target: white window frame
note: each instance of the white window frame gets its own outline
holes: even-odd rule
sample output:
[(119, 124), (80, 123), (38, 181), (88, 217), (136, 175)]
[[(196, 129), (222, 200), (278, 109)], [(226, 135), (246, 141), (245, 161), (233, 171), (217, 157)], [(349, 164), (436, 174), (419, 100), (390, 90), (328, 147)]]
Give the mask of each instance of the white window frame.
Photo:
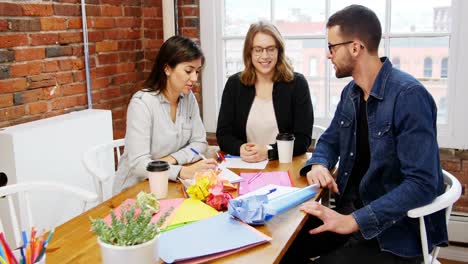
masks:
[[(449, 52), (448, 85), (448, 120), (447, 124), (438, 125), (438, 138), (439, 146), (445, 148), (468, 149), (468, 119), (466, 115), (468, 95), (468, 49), (465, 48), (468, 41), (468, 16), (462, 16), (468, 13), (468, 1), (458, 0), (452, 0), (452, 18), (450, 46)], [(218, 115), (218, 107), (221, 101), (222, 90), (218, 87), (224, 87), (223, 65), (224, 57), (222, 31), (223, 1), (219, 0), (200, 0), (200, 35), (201, 45), (206, 57), (206, 61), (202, 76), (203, 116), (203, 121), (208, 132), (215, 132)], [(328, 126), (331, 118), (321, 119), (316, 118), (315, 124)], [(390, 0), (387, 0), (387, 9), (391, 5)], [(328, 1), (326, 8), (328, 13), (329, 8)], [(326, 52), (326, 46), (323, 51)]]

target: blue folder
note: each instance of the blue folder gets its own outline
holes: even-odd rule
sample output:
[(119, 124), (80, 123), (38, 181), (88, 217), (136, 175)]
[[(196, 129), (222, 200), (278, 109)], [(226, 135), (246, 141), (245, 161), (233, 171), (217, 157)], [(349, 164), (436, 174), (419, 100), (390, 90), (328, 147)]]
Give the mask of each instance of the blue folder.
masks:
[(263, 234), (251, 227), (235, 219), (227, 213), (223, 213), (216, 216), (211, 217), (161, 234), (159, 241), (159, 255), (162, 260), (167, 263), (171, 263), (228, 251), (237, 249), (251, 245), (269, 241), (271, 238)]

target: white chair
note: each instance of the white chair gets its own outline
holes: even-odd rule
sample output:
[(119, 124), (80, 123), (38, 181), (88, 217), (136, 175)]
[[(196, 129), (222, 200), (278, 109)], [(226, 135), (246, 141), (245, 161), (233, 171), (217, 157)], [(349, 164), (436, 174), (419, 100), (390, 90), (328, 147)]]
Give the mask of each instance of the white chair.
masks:
[(313, 125), (313, 130), (312, 137), (314, 140), (314, 148), (315, 148), (320, 137), (325, 131), (326, 129), (325, 127), (318, 125)]
[[(106, 191), (111, 192), (111, 184), (115, 176), (115, 172), (118, 164), (123, 153), (124, 152), (120, 150), (125, 146), (125, 139), (119, 139), (111, 142), (102, 144), (94, 147), (84, 153), (83, 157), (83, 161), (84, 165), (92, 176), (94, 181), (99, 202), (103, 202), (104, 198), (111, 198), (109, 197), (105, 197)], [(109, 182), (108, 187), (103, 185), (108, 182)]]
[[(60, 195), (68, 194), (77, 198), (82, 204), (81, 213), (85, 210), (88, 203), (93, 203), (97, 201), (97, 195), (94, 193), (74, 186), (53, 182), (26, 182), (0, 187), (0, 197), (6, 198), (6, 202), (8, 203), (10, 223), (14, 237), (14, 242), (16, 247), (22, 246), (21, 234), (19, 233), (23, 230), (31, 230), (31, 227), (35, 226), (35, 222), (32, 214), (31, 205), (31, 200), (34, 191), (34, 195), (37, 191), (39, 196), (40, 192), (57, 193), (57, 200), (60, 200)], [(0, 233), (5, 231), (1, 217), (0, 220)], [(17, 211), (21, 215), (26, 218), (19, 221)], [(43, 211), (51, 206), (44, 205)], [(8, 223), (8, 219), (3, 219)]]
[(440, 247), (435, 247), (431, 253), (429, 253), (424, 217), (440, 210), (445, 209), (446, 220), (448, 225), (449, 217), (452, 210), (452, 205), (458, 200), (461, 195), (462, 189), (459, 181), (451, 174), (447, 171), (443, 170), (444, 181), (446, 185), (445, 192), (439, 196), (431, 203), (427, 205), (413, 209), (408, 211), (407, 215), (412, 218), (419, 218), (420, 232), (421, 241), (423, 253), (424, 261), (425, 264), (434, 263), (441, 263), (436, 259), (439, 252)]

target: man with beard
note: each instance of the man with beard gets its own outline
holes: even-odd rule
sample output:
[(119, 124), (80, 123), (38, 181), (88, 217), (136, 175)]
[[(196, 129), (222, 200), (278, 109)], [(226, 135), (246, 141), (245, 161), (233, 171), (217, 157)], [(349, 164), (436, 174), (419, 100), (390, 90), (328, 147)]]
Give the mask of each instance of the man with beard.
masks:
[[(316, 202), (307, 202), (300, 208), (311, 216), (284, 257), (281, 263), (310, 263), (310, 258), (321, 256), (312, 263), (422, 263), (422, 256), (418, 220), (407, 217), (407, 211), (430, 203), (444, 191), (443, 175), (441, 171), (436, 132), (436, 106), (432, 97), (420, 82), (408, 74), (394, 68), (388, 58), (378, 58), (378, 48), (382, 33), (380, 23), (374, 12), (364, 6), (352, 5), (332, 15), (327, 23), (329, 47), (329, 58), (334, 65), (337, 78), (352, 76), (353, 80), (344, 88), (331, 124), (320, 138), (313, 155), (299, 172), (307, 176), (308, 184), (318, 184), (323, 188), (328, 188), (336, 194), (336, 208), (332, 210)], [(429, 249), (447, 244), (447, 234), (444, 210), (425, 217)], [(329, 172), (340, 159), (339, 171), (336, 181)]]

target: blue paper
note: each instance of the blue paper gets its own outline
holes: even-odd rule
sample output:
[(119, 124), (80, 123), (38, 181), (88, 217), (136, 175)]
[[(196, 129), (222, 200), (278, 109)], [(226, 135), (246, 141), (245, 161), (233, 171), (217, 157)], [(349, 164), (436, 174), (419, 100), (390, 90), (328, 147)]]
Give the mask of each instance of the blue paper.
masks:
[(256, 195), (248, 197), (241, 199), (232, 199), (228, 201), (228, 213), (238, 218), (245, 223), (255, 225), (260, 225), (264, 223), (266, 215), (263, 205), (268, 202), (268, 197), (265, 193), (264, 195)]
[(253, 228), (238, 221), (233, 218), (227, 213), (223, 213), (216, 216), (199, 221), (161, 234), (159, 241), (159, 253), (160, 257), (164, 262), (169, 263), (175, 262), (227, 251), (254, 244), (268, 241), (269, 238)]
[(267, 214), (272, 216), (280, 214), (308, 200), (312, 198), (317, 194), (319, 187), (317, 184), (314, 184), (287, 194), (285, 194), (269, 201), (264, 207)]
[(242, 221), (248, 224), (256, 225), (260, 225), (274, 216), (282, 213), (314, 197), (317, 193), (319, 187), (315, 184), (277, 197), (273, 199), (269, 200), (267, 195), (255, 195), (244, 198), (233, 199), (229, 201), (228, 212)]

